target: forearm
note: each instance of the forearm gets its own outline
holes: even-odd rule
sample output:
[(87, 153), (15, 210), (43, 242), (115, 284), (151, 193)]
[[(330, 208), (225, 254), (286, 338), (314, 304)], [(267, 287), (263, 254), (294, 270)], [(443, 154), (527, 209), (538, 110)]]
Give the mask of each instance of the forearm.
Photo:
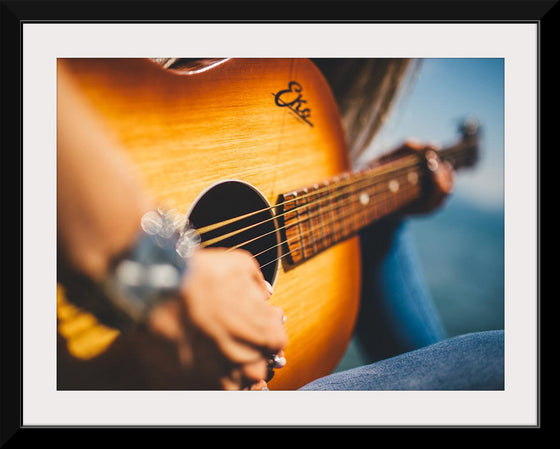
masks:
[(98, 120), (64, 68), (63, 64), (58, 65), (58, 95), (57, 128), (58, 147), (57, 162), (57, 211), (59, 246), (65, 257), (75, 268), (94, 279), (102, 278), (110, 260), (130, 244), (138, 228), (142, 214), (154, 207), (154, 202), (135, 175), (116, 143)]
[[(152, 385), (199, 385), (202, 379), (206, 388), (240, 388), (261, 381), (265, 375), (270, 354), (278, 353), (286, 344), (281, 311), (266, 302), (270, 296), (256, 260), (247, 251), (199, 250), (188, 260), (189, 276), (183, 276), (176, 291), (143, 310), (133, 309), (134, 321), (147, 325), (128, 328), (103, 355), (90, 362), (70, 359), (65, 371), (73, 378), (83, 379), (87, 372), (99, 372), (98, 382), (111, 382), (114, 370), (132, 383), (133, 376), (141, 375), (137, 382)], [(92, 293), (87, 298), (93, 311), (96, 301), (109, 306), (95, 312), (98, 317), (119, 313), (117, 308), (125, 308), (126, 294), (110, 296), (116, 289), (96, 294), (113, 279), (107, 272), (111, 261), (130, 247), (139, 229), (142, 215), (158, 206), (136, 177), (134, 167), (125, 159), (125, 154), (96, 117), (60, 62), (58, 78), (58, 115), (57, 204), (59, 260), (68, 261), (72, 272), (80, 271), (85, 282), (73, 293)], [(256, 363), (258, 370), (252, 370)]]

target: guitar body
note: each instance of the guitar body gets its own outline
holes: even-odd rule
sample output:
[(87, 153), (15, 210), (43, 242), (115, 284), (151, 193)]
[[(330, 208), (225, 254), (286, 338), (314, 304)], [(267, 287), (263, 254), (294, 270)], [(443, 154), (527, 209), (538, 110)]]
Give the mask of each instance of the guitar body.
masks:
[[(203, 194), (214, 185), (230, 180), (236, 180), (254, 187), (270, 205), (277, 204), (279, 195), (350, 170), (344, 134), (335, 101), (322, 75), (310, 61), (303, 59), (236, 59), (221, 61), (202, 70), (173, 71), (145, 59), (71, 59), (61, 61), (70, 71), (111, 134), (119, 141), (133, 165), (155, 196), (165, 205), (187, 215)], [(277, 264), (272, 280), (275, 289), (270, 302), (282, 308), (287, 316), (286, 329), (289, 339), (285, 352), (287, 363), (269, 383), (271, 389), (295, 389), (318, 377), (329, 374), (338, 364), (351, 339), (359, 304), (361, 270), (358, 237), (352, 237), (293, 267)]]

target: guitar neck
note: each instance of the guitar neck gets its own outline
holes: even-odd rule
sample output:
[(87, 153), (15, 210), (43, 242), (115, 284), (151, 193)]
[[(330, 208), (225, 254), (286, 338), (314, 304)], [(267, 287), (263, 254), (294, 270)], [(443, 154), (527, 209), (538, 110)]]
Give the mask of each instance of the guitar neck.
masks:
[[(407, 155), (377, 163), (363, 170), (347, 173), (301, 189), (280, 196), (280, 228), (284, 232), (283, 240), (285, 244), (283, 251), (287, 263), (294, 265), (300, 263), (338, 243), (355, 235), (358, 231), (379, 219), (399, 211), (421, 196), (427, 185), (427, 176), (429, 172), (424, 155), (420, 153)], [(476, 160), (478, 144), (476, 136), (465, 134), (459, 143), (439, 151), (438, 155), (441, 160), (449, 162), (457, 169), (473, 165)]]

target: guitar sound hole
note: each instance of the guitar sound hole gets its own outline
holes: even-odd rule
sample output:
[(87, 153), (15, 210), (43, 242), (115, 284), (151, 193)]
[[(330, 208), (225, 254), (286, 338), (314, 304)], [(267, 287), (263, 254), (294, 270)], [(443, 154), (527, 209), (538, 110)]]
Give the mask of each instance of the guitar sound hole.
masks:
[[(270, 205), (255, 188), (245, 183), (237, 181), (226, 181), (217, 184), (208, 189), (195, 203), (189, 215), (190, 224), (198, 229), (221, 223), (227, 220), (234, 219), (231, 223), (220, 225), (213, 230), (201, 232), (201, 243), (209, 242), (206, 247), (219, 247), (232, 248), (237, 247), (253, 254), (260, 266), (264, 277), (273, 286), (278, 266), (279, 248), (275, 222)], [(248, 214), (251, 216), (240, 218)]]

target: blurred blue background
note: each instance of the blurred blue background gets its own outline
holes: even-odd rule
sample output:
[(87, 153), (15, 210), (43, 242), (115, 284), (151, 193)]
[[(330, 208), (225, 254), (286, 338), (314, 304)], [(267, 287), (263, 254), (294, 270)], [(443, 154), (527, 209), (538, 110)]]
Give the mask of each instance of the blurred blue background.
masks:
[[(460, 136), (458, 129), (463, 120), (469, 117), (477, 118), (481, 126), (481, 156), (475, 168), (458, 172), (454, 192), (441, 209), (431, 215), (409, 220), (414, 236), (428, 286), (450, 336), (476, 331), (504, 328), (504, 171), (504, 61), (500, 58), (438, 58), (422, 60), (420, 67), (410, 85), (401, 96), (379, 135), (375, 139), (368, 153), (377, 154), (391, 150), (408, 137), (445, 146), (452, 143)], [(359, 347), (353, 342), (336, 371), (360, 365), (361, 359)]]

